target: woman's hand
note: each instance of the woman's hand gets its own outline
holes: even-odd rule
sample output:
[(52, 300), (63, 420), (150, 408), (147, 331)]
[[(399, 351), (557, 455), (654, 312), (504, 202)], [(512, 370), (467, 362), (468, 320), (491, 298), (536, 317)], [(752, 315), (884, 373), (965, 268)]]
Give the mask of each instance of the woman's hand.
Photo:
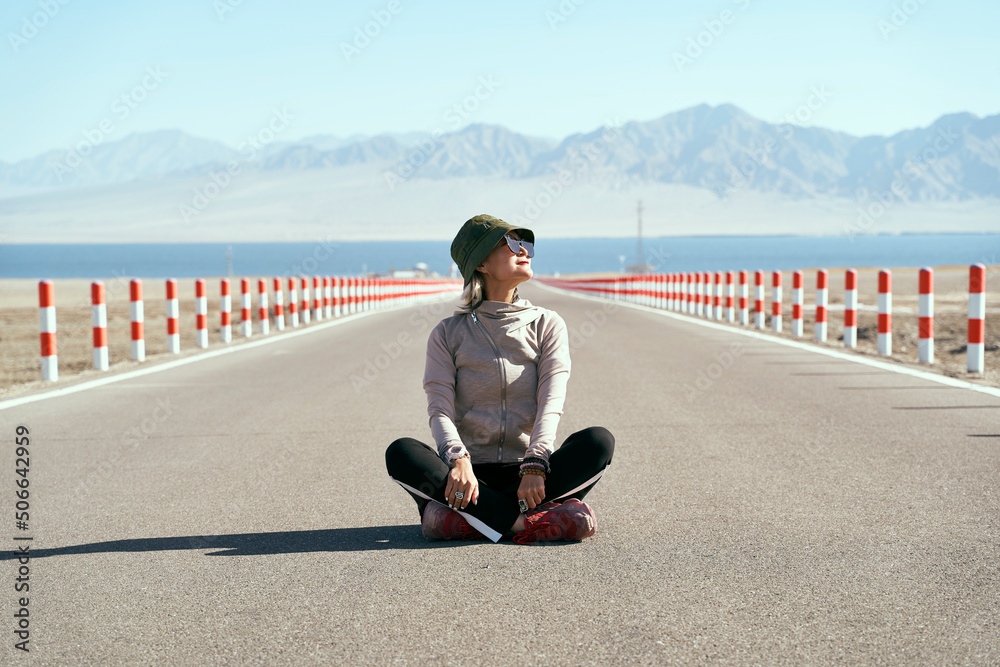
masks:
[[(463, 510), (471, 503), (476, 505), (479, 495), (479, 484), (473, 470), (470, 458), (466, 457), (456, 460), (453, 467), (449, 473), (445, 493), (446, 500), (450, 508)], [(460, 500), (454, 496), (456, 492), (462, 492), (463, 496)]]
[(518, 491), (518, 499), (524, 499), (529, 509), (532, 509), (541, 503), (545, 496), (545, 487), (544, 478), (540, 475), (529, 474), (523, 476), (520, 483)]

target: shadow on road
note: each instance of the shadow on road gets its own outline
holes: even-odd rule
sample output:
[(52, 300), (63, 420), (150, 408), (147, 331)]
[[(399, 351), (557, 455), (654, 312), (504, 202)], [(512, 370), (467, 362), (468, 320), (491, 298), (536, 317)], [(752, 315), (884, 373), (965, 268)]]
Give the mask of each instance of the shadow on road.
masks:
[[(431, 542), (422, 537), (419, 525), (407, 525), (260, 533), (145, 538), (118, 540), (52, 548), (30, 549), (30, 558), (36, 558), (101, 553), (116, 553), (189, 550), (193, 551), (212, 550), (207, 556), (269, 555), (307, 552), (372, 551), (394, 549), (418, 549), (451, 547), (481, 543), (455, 541)], [(16, 553), (6, 550), (0, 553), (0, 561), (12, 560), (18, 557)]]

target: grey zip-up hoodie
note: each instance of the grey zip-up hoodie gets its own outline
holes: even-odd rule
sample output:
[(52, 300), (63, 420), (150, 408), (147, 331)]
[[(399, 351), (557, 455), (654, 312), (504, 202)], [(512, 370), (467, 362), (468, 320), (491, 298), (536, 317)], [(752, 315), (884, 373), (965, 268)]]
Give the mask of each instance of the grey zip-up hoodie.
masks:
[(567, 326), (558, 314), (520, 299), (514, 303), (485, 301), (473, 312), (460, 311), (438, 323), (429, 336), (423, 387), (427, 395), (431, 430), (440, 455), (447, 463), (469, 451), (473, 463), (514, 462), (523, 457), (539, 457), (547, 461), (553, 449), (558, 421), (562, 414), (570, 368)]

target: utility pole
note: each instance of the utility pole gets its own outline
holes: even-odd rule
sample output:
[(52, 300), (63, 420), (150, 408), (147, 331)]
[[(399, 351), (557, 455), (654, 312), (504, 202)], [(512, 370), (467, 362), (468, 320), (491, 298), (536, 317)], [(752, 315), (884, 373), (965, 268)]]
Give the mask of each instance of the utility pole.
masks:
[(642, 219), (643, 205), (642, 200), (639, 200), (637, 206), (637, 261), (637, 265), (641, 266), (645, 264), (642, 243)]
[(637, 233), (637, 256), (636, 263), (628, 267), (628, 270), (633, 273), (643, 274), (651, 271), (654, 267), (645, 263), (642, 241), (642, 214), (644, 209), (642, 200), (639, 200), (637, 206), (637, 220), (638, 224)]

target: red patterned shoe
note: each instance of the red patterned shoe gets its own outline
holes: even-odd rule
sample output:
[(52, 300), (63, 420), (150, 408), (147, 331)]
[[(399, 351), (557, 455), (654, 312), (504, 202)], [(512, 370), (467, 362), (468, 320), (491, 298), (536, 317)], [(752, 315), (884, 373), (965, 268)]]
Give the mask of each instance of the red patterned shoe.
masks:
[(525, 529), (515, 534), (512, 539), (519, 544), (529, 544), (540, 541), (579, 541), (591, 536), (596, 532), (596, 518), (590, 506), (576, 499), (571, 498), (562, 504), (546, 503), (525, 515)]
[(427, 540), (472, 540), (485, 539), (483, 535), (470, 525), (462, 515), (438, 502), (430, 502), (424, 510), (422, 520), (422, 533)]

